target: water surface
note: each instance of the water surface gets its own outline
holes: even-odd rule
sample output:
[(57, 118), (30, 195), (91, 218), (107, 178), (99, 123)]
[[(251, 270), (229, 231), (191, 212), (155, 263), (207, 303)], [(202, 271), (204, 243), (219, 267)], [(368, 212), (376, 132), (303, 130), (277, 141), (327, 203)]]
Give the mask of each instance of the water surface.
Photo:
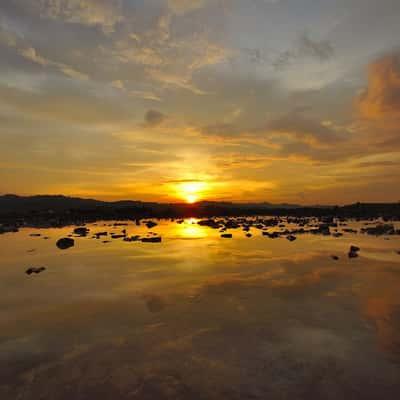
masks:
[[(75, 237), (75, 247), (60, 251), (55, 244), (56, 240), (71, 233), (74, 227), (58, 229), (25, 229), (0, 236), (0, 399), (267, 399), (398, 399), (400, 395), (400, 271), (400, 236), (377, 237), (358, 234), (346, 234), (340, 238), (316, 235), (299, 235), (296, 241), (264, 238), (259, 230), (251, 228), (252, 238), (247, 238), (241, 229), (232, 230), (233, 239), (222, 239), (218, 230), (197, 225), (196, 220), (186, 220), (181, 224), (164, 220), (150, 230), (162, 236), (162, 243), (125, 242), (115, 238), (108, 243), (92, 238), (91, 234), (102, 231), (120, 233), (123, 228), (131, 235), (146, 235), (149, 230), (144, 226), (104, 226), (103, 222), (88, 226), (91, 233), (86, 237)], [(349, 259), (347, 253), (350, 245), (361, 247), (359, 258)], [(26, 275), (25, 270), (31, 266), (47, 268), (41, 274)], [(351, 227), (360, 228), (364, 222), (352, 222)], [(331, 255), (339, 255), (339, 261), (332, 260)]]

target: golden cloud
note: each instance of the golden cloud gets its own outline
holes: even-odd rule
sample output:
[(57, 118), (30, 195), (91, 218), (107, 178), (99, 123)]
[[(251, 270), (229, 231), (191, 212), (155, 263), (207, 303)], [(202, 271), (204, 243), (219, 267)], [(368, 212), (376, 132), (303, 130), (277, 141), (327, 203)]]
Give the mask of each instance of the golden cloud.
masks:
[(380, 119), (383, 117), (394, 117), (396, 118), (400, 116), (400, 55), (388, 55), (377, 60), (369, 66), (368, 79), (368, 88), (358, 96), (357, 101), (359, 110), (362, 116), (369, 119)]

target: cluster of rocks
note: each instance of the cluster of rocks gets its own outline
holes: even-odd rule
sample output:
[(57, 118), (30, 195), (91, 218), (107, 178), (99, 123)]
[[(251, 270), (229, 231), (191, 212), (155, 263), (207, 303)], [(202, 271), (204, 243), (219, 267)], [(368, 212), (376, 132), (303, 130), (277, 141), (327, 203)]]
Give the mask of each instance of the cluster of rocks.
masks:
[[(360, 233), (356, 229), (346, 227), (347, 225), (345, 218), (322, 217), (318, 218), (308, 217), (284, 217), (264, 218), (258, 217), (253, 219), (249, 218), (209, 218), (198, 221), (198, 225), (218, 229), (220, 233), (224, 233), (229, 229), (237, 229), (241, 228), (245, 232), (247, 237), (252, 237), (251, 233), (249, 232), (251, 228), (261, 230), (263, 236), (273, 239), (281, 237), (285, 237), (290, 241), (295, 240), (295, 235), (306, 234), (329, 236), (337, 238), (342, 237), (345, 233), (354, 234)], [(400, 234), (400, 229), (395, 229), (392, 224), (377, 224), (379, 225), (361, 228), (360, 232), (372, 235), (393, 235)], [(226, 238), (226, 234), (220, 236)]]
[(379, 236), (384, 235), (400, 235), (400, 229), (395, 229), (394, 225), (392, 224), (381, 224), (371, 227), (369, 227), (361, 228), (361, 232), (364, 233), (371, 235)]
[[(132, 236), (128, 236), (127, 230), (125, 228), (118, 232), (110, 232), (106, 231), (94, 232), (91, 237), (93, 239), (103, 239), (101, 243), (109, 243), (112, 241), (107, 239), (108, 237), (112, 239), (122, 239), (126, 242), (137, 242), (139, 241), (145, 243), (159, 243), (163, 240), (160, 236), (153, 232), (148, 232), (147, 236), (143, 237), (136, 235)], [(59, 239), (56, 243), (56, 246), (60, 249), (64, 250), (74, 246), (75, 242), (74, 241), (73, 236), (82, 237), (86, 237), (90, 234), (90, 229), (85, 226), (81, 226), (74, 229), (72, 234), (67, 237)], [(158, 225), (158, 224), (152, 221), (146, 221), (145, 224), (149, 229)], [(127, 226), (127, 223), (115, 223), (113, 224), (108, 224), (108, 226), (115, 227), (120, 227)], [(140, 224), (140, 220), (136, 220), (136, 225)], [(31, 236), (40, 236), (40, 234), (31, 234)]]

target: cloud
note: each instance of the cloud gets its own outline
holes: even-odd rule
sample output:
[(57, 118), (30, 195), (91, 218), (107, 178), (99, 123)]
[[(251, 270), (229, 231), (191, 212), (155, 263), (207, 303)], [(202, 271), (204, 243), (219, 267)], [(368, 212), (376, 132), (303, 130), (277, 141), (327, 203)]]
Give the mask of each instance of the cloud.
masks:
[(147, 111), (144, 118), (145, 122), (145, 125), (149, 127), (154, 127), (158, 126), (163, 123), (166, 119), (167, 117), (162, 113), (156, 110), (151, 109)]
[(68, 77), (81, 80), (87, 80), (89, 79), (88, 75), (67, 64), (51, 60), (39, 54), (35, 48), (29, 45), (29, 43), (21, 36), (5, 27), (0, 24), (0, 43), (8, 47), (17, 51), (19, 55), (28, 60), (44, 67), (53, 67)]
[(50, 60), (38, 54), (36, 50), (32, 46), (27, 48), (19, 49), (18, 51), (21, 56), (33, 62), (43, 66), (50, 66), (55, 68), (67, 76), (74, 79), (85, 80), (89, 79), (88, 75), (85, 74), (66, 64)]
[(34, 11), (37, 11), (42, 18), (59, 19), (69, 23), (76, 23), (91, 26), (100, 26), (105, 33), (110, 33), (114, 31), (115, 24), (123, 20), (122, 7), (122, 0), (39, 0), (32, 5)]
[(374, 62), (369, 66), (368, 77), (368, 87), (356, 98), (361, 115), (368, 119), (396, 118), (400, 117), (400, 54), (393, 54), (382, 57)]

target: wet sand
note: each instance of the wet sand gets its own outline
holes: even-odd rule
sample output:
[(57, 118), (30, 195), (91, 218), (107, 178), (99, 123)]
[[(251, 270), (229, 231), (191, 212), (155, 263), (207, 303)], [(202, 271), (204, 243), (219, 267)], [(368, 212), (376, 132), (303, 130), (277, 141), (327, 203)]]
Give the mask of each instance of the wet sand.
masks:
[[(87, 225), (91, 233), (86, 237), (74, 237), (75, 246), (66, 250), (57, 249), (55, 242), (71, 233), (75, 227), (57, 229), (22, 229), (18, 232), (0, 235), (0, 399), (20, 399), (284, 399), (397, 399), (400, 395), (400, 254), (400, 237), (347, 234), (341, 237), (300, 234), (293, 243), (284, 238), (270, 239), (252, 226), (250, 238), (240, 229), (227, 230), (234, 235), (232, 239), (222, 239), (218, 230), (198, 225), (196, 220), (186, 220), (181, 224), (163, 221), (149, 230), (162, 237), (162, 243), (125, 242), (121, 239), (92, 239), (92, 234), (106, 230), (118, 234), (125, 228), (130, 235), (145, 235), (149, 228), (131, 223), (127, 226)], [(349, 258), (347, 253), (351, 245), (360, 246), (359, 258)], [(28, 267), (46, 267), (40, 274), (25, 275)], [(364, 222), (351, 222), (349, 226), (360, 229)]]

